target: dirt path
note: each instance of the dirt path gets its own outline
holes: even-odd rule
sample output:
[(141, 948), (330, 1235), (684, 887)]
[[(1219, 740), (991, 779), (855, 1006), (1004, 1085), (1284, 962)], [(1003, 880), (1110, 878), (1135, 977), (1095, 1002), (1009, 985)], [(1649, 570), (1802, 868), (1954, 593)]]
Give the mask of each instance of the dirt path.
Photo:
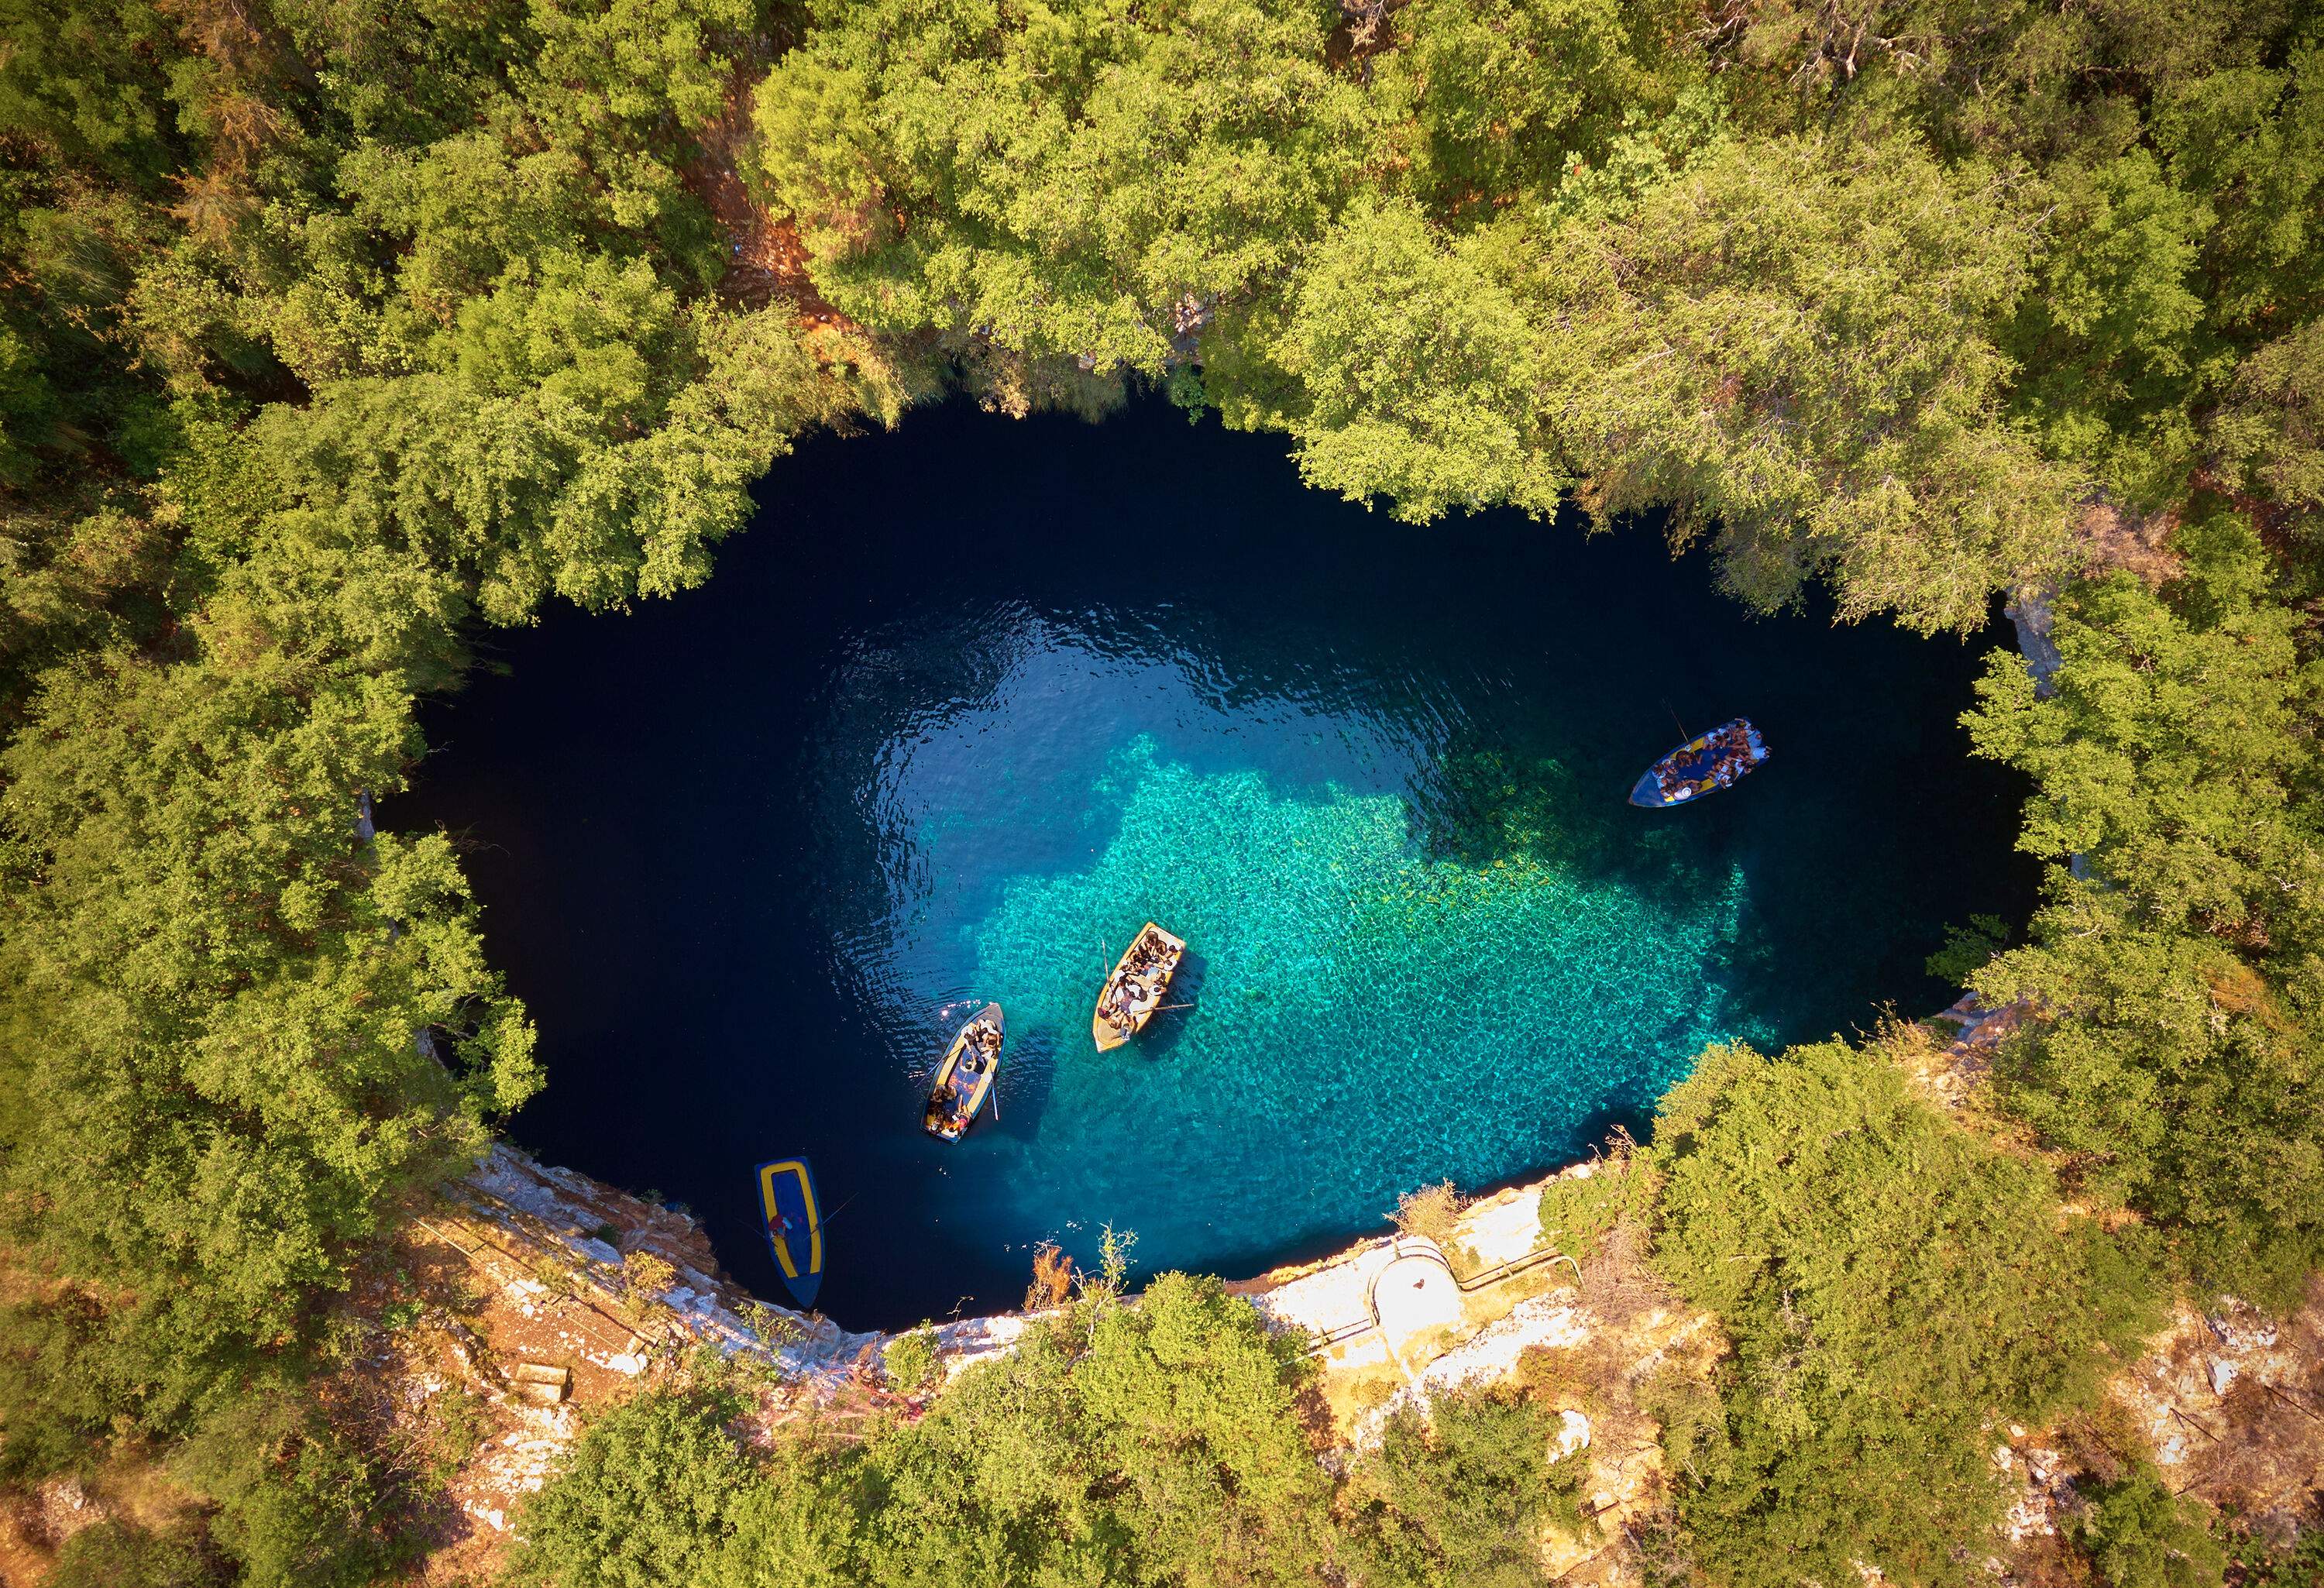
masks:
[(696, 134), (701, 155), (686, 167), (683, 180), (715, 217), (729, 244), (728, 270), (719, 287), (722, 297), (754, 309), (783, 296), (798, 305), (801, 325), (858, 328), (823, 300), (809, 275), (807, 255), (790, 220), (772, 218), (752, 198), (741, 173), (742, 158), (752, 134), (752, 93), (773, 58), (772, 45), (761, 39), (761, 47), (739, 60), (728, 84), (722, 115)]

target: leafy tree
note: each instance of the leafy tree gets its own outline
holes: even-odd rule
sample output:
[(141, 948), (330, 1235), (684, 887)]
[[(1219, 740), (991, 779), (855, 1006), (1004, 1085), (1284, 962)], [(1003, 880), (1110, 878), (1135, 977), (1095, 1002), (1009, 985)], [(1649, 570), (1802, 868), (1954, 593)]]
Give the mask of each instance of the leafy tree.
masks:
[(1585, 1459), (1577, 1454), (1553, 1463), (1548, 1445), (1560, 1426), (1532, 1399), (1489, 1391), (1473, 1390), (1434, 1397), (1426, 1413), (1402, 1406), (1384, 1423), (1378, 1448), (1365, 1454), (1351, 1474), (1351, 1551), (1356, 1581), (1379, 1588), (1406, 1584), (1456, 1584), (1512, 1588), (1546, 1583), (1539, 1539), (1543, 1522), (1553, 1518), (1570, 1530), (1582, 1525), (1575, 1497)]
[(1924, 961), (1928, 974), (1956, 985), (1964, 983), (1992, 959), (2006, 945), (2010, 935), (2009, 923), (2004, 918), (1987, 913), (1972, 913), (1967, 925), (1948, 924), (1942, 946)]
[[(483, 962), (466, 890), (443, 840), (358, 842), (354, 828), (357, 790), (394, 788), (412, 746), (409, 696), (350, 662), (328, 607), (285, 610), (281, 592), (240, 580), (195, 630), (209, 664), (166, 666), (121, 653), (49, 676), (32, 708), (36, 726), (0, 757), (8, 781), (0, 807), (14, 869), (1, 974), (10, 991), (14, 1083), (60, 1105), (10, 1117), (10, 1180), (40, 1199), (42, 1239), (101, 1272), (195, 1280), (262, 1338), (290, 1331), (313, 1291), (333, 1288), (346, 1243), (379, 1230), (388, 1200), (481, 1151), (483, 1112), (519, 1103), (537, 1086), (529, 1027)], [(338, 564), (343, 612), (408, 571)]]
[(1762, 606), (1791, 602), (1810, 575), (1829, 574), (1845, 618), (1885, 609), (1919, 631), (1981, 625), (1993, 588), (2056, 565), (2072, 477), (2041, 460), (1999, 411), (2008, 366), (1986, 326), (2024, 289), (2028, 241), (1999, 178), (1973, 166), (1949, 172), (1904, 138), (1864, 145), (1800, 138), (1702, 154), (1617, 220), (1572, 216), (1541, 239), (1536, 317), (1560, 328), (1543, 342), (1550, 423), (1592, 507), (1612, 513), (1671, 504), (1676, 542), (1710, 536), (1729, 588)]
[(2195, 270), (2216, 217), (2208, 203), (2172, 184), (2153, 152), (2135, 148), (2094, 167), (2058, 169), (2048, 177), (2051, 228), (2074, 244), (2050, 249), (2036, 289), (2024, 296), (2006, 342), (2023, 370), (2015, 403), (2045, 429), (2049, 450), (2061, 457), (2089, 459), (2117, 494), (2150, 503), (2174, 496), (2193, 463), (2197, 442), (2189, 403), (2225, 374), (2224, 355), (2206, 324), (2208, 305), (2195, 289)]
[(650, 1394), (617, 1408), (591, 1425), (559, 1478), (528, 1503), (512, 1579), (567, 1588), (650, 1588), (653, 1585), (705, 1583), (735, 1527), (734, 1517), (757, 1474), (755, 1464), (724, 1430), (741, 1407), (715, 1392)]
[[(1308, 483), (1360, 501), (1384, 494), (1400, 520), (1426, 522), (1455, 506), (1475, 509), (1508, 502), (1543, 517), (1554, 513), (1564, 482), (1542, 446), (1537, 338), (1481, 249), (1436, 237), (1416, 207), (1360, 201), (1313, 251), (1273, 357), (1296, 385), (1288, 411), (1263, 416), (1296, 438), (1301, 472)], [(1256, 407), (1222, 386), (1221, 403), (1229, 423), (1249, 426), (1263, 420)]]
[(1019, 353), (1156, 373), (1218, 307), (1270, 291), (1352, 189), (1376, 137), (1367, 97), (1322, 60), (1331, 11), (1305, 0), (1179, 0), (1134, 12), (1083, 0), (1038, 12), (881, 0), (818, 12), (821, 24), (758, 90), (756, 162), (763, 192), (799, 224), (820, 292), (848, 315), (874, 329), (981, 338)]
[(2231, 387), (2211, 427), (2211, 439), (2219, 451), (2223, 481), (2236, 488), (2263, 492), (2313, 525), (2324, 509), (2324, 320), (2312, 320), (2289, 334), (2254, 351), (2236, 369)]
[[(490, 1142), (487, 1121), (538, 1089), (530, 1027), (486, 961), (473, 902), (447, 841), (359, 833), (362, 802), (398, 790), (417, 755), (416, 695), (456, 685), (475, 616), (523, 622), (554, 592), (600, 606), (699, 581), (712, 544), (747, 512), (746, 484), (796, 429), (845, 405), (845, 389), (802, 350), (788, 305), (737, 312), (701, 295), (719, 267), (700, 206), (677, 181), (695, 130), (719, 109), (745, 6), (278, 1), (274, 5), (51, 8), (6, 23), (52, 36), (0, 56), (0, 182), (14, 200), (0, 221), (0, 410), (4, 410), (0, 705), (17, 731), (0, 758), (0, 1202), (19, 1250), (64, 1281), (53, 1297), (14, 1311), (0, 1345), (14, 1460), (29, 1472), (73, 1463), (115, 1432), (199, 1437), (256, 1384), (292, 1380), (323, 1358), (325, 1306), (412, 1197), (473, 1162)], [(318, 1580), (336, 1566), (297, 1552), (329, 1530), (300, 1491), (190, 1454), (187, 1473), (218, 1508), (215, 1533), (248, 1572)], [(82, 66), (118, 78), (106, 125), (68, 76)], [(281, 1435), (275, 1468), (318, 1460), (319, 1436)], [(352, 1536), (315, 1545), (340, 1564), (389, 1548)]]
[(1305, 1447), (1291, 1407), (1304, 1365), (1294, 1348), (1267, 1334), (1255, 1311), (1210, 1281), (1167, 1275), (1149, 1287), (1136, 1309), (1084, 1302), (1077, 1316), (1041, 1332), (1010, 1359), (962, 1374), (925, 1420), (872, 1449), (865, 1477), (881, 1501), (867, 1523), (864, 1561), (870, 1581), (906, 1583), (949, 1571), (1001, 1582), (1086, 1575), (1104, 1581), (1305, 1582), (1328, 1550), (1328, 1482)]
[(217, 1505), (208, 1524), (208, 1537), (237, 1563), (240, 1588), (335, 1588), (372, 1583), (414, 1553), (410, 1540), (396, 1537), (382, 1478), (373, 1463), (331, 1427), (320, 1410), (291, 1392), (263, 1390), (232, 1400), (203, 1419), (173, 1457), (173, 1468), (186, 1483)]
[[(2324, 55), (2312, 31), (2280, 47), (2224, 51), (2214, 70), (2176, 75), (2163, 87), (2150, 116), (2151, 136), (2167, 158), (2172, 181), (2209, 206), (2215, 221), (2203, 238), (2201, 281), (2210, 321), (2218, 329), (2244, 339), (2285, 327), (2291, 318), (2311, 319), (2324, 304), (2324, 269), (2316, 257), (2315, 243), (2324, 207)], [(2228, 23), (2264, 25), (2259, 14)]]
[(2155, 1317), (2152, 1301), (2119, 1283), (2120, 1259), (2094, 1225), (2060, 1226), (2056, 1187), (2044, 1169), (1987, 1145), (1911, 1094), (1899, 1070), (1880, 1055), (1831, 1041), (1766, 1058), (1743, 1047), (1711, 1048), (1661, 1105), (1654, 1155), (1665, 1177), (1655, 1260), (1692, 1302), (1717, 1312), (1734, 1348), (1720, 1376), (1720, 1417), (1675, 1416), (1671, 1469), (1689, 1473), (1679, 1504), (1703, 1566), (1732, 1588), (1844, 1578), (1862, 1562), (1900, 1583), (1947, 1579), (1956, 1553), (1998, 1515), (2003, 1498), (1983, 1428), (1993, 1420), (2035, 1419), (2093, 1390), (2103, 1349), (2131, 1346)]
[(173, 163), (171, 66), (179, 56), (169, 21), (157, 7), (135, 3), (111, 5), (85, 0), (31, 0), (10, 7), (0, 31), (0, 127), (12, 138), (37, 142), (63, 161), (130, 180), (159, 176)]
[(2080, 586), (2061, 602), (2054, 636), (2064, 657), (2052, 697), (2040, 698), (2021, 668), (1994, 666), (1979, 685), (1982, 706), (1967, 719), (1979, 752), (2018, 765), (2037, 780), (2021, 847), (2080, 867), (2053, 866), (2029, 946), (2001, 955), (1974, 983), (1987, 1000), (2032, 999), (2042, 1017), (2005, 1051), (1999, 1071), (2008, 1104), (2072, 1156), (2084, 1177), (2165, 1223), (2196, 1278), (2265, 1298), (2290, 1298), (2323, 1250), (2324, 1135), (2314, 1090), (2324, 1005), (2324, 871), (2313, 771), (2312, 726), (2324, 673), (2303, 651), (2301, 616), (2268, 598), (2269, 564), (2256, 538), (2234, 516), (2214, 511), (2181, 531), (2189, 573), (2171, 593), (2155, 594), (2125, 575)]
[(720, 270), (705, 212), (682, 187), (678, 164), (690, 150), (689, 137), (720, 115), (733, 60), (725, 51), (758, 20), (755, 0), (529, 0), (526, 20), (538, 42), (512, 72), (513, 87), (550, 144), (583, 159), (604, 184), (607, 217), (616, 227), (649, 234), (707, 281)]
[(1838, 9), (1792, 0), (1761, 0), (1702, 36), (1705, 54), (1757, 123), (1774, 129), (1817, 124), (1865, 129), (1911, 128), (1948, 153), (2061, 160), (2120, 150), (2137, 92), (2163, 91), (2220, 68), (2251, 66), (2282, 48), (2289, 14), (2268, 7), (2211, 7), (2198, 13), (2164, 4), (2125, 4), (2090, 11), (2063, 11), (2035, 0), (1893, 0)]
[(706, 1391), (653, 1393), (607, 1415), (590, 1429), (569, 1465), (525, 1511), (517, 1580), (575, 1588), (595, 1584), (802, 1583), (906, 1586), (931, 1582), (1314, 1583), (1332, 1553), (1331, 1483), (1308, 1450), (1292, 1408), (1305, 1369), (1296, 1346), (1268, 1336), (1256, 1311), (1210, 1280), (1162, 1276), (1130, 1309), (1100, 1294), (1028, 1334), (1019, 1351), (953, 1379), (920, 1421), (881, 1427), (865, 1445), (833, 1449), (785, 1441), (764, 1461), (742, 1450), (724, 1429), (736, 1405)]
[(1398, 111), (1396, 141), (1407, 152), (1409, 182), (1439, 213), (1487, 215), (1514, 194), (1554, 186), (1571, 161), (1595, 157), (1625, 109), (1636, 109), (1649, 81), (1635, 50), (1641, 22), (1611, 0), (1529, 0), (1515, 5), (1486, 5), (1471, 0), (1416, 0), (1394, 15), (1393, 47), (1379, 58), (1376, 80), (1380, 97)]
[(2143, 1464), (2121, 1481), (2103, 1487), (2074, 1534), (2110, 1588), (2214, 1588), (2223, 1581), (2224, 1552), (2208, 1533), (2200, 1507), (2174, 1496), (2153, 1467)]

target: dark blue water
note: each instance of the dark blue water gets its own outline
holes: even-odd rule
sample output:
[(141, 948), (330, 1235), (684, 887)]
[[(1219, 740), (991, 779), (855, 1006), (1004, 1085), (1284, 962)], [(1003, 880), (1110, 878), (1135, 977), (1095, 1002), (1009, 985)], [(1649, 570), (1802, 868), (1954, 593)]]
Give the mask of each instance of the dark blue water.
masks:
[[(824, 1310), (857, 1327), (1014, 1303), (1041, 1238), (1088, 1257), (1104, 1223), (1136, 1232), (1138, 1265), (1248, 1272), (1377, 1226), (1398, 1192), (1447, 1177), (1470, 1190), (1583, 1154), (1616, 1122), (1637, 1127), (1706, 1040), (1780, 1042), (1868, 1027), (1884, 1001), (1919, 1014), (1951, 997), (1921, 970), (1946, 920), (2026, 908), (2034, 878), (2010, 853), (2020, 787), (1967, 755), (1956, 718), (1984, 648), (1803, 615), (1752, 620), (1646, 530), (1598, 538), (1499, 514), (1415, 531), (1302, 488), (1278, 442), (1195, 426), (1156, 404), (1093, 428), (1062, 419), (1015, 423), (960, 408), (914, 415), (899, 434), (813, 440), (761, 484), (759, 515), (705, 590), (613, 617), (557, 612), (535, 630), (493, 637), (498, 669), (432, 714), (433, 756), (391, 819), (465, 836), (493, 954), (539, 1020), (551, 1085), (512, 1132), (552, 1160), (690, 1204), (743, 1281), (780, 1295), (757, 1226), (749, 1166), (771, 1155), (810, 1155), (833, 1214)], [(1775, 759), (1732, 791), (1675, 813), (1627, 808), (1630, 780), (1681, 735), (1746, 712), (1762, 726)], [(950, 1032), (988, 998), (1008, 1011), (999, 1113), (949, 1149), (917, 1129), (926, 1081)], [(1097, 1055), (1089, 1007), (1111, 959), (1149, 917), (1189, 939), (1178, 1000), (1131, 1048)]]

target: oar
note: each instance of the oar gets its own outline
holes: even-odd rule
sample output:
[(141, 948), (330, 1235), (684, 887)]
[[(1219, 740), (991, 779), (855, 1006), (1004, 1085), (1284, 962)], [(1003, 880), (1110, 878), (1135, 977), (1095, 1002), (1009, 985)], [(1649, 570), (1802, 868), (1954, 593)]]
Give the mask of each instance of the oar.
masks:
[(813, 1222), (810, 1225), (810, 1233), (819, 1234), (827, 1229), (830, 1223), (860, 1196), (860, 1192), (843, 1202), (838, 1208)]
[(1674, 725), (1678, 726), (1683, 741), (1691, 740), (1692, 736), (1686, 730), (1683, 722), (1666, 698), (1663, 699), (1666, 709), (1673, 716)]

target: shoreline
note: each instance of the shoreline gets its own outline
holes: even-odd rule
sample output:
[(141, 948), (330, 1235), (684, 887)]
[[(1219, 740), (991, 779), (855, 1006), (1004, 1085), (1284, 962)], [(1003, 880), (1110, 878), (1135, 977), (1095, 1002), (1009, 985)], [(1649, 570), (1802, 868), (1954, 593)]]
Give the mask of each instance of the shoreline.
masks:
[[(456, 1249), (486, 1297), (472, 1330), (456, 1331), (415, 1393), (424, 1398), (462, 1381), (493, 1404), (502, 1429), (455, 1481), (453, 1496), (473, 1526), (461, 1548), (492, 1556), (510, 1536), (519, 1507), (562, 1463), (591, 1415), (717, 1353), (755, 1386), (754, 1439), (798, 1420), (837, 1430), (924, 1415), (945, 1382), (1012, 1349), (1053, 1310), (1005, 1309), (933, 1325), (938, 1377), (909, 1390), (888, 1380), (885, 1348), (912, 1331), (860, 1331), (752, 1296), (720, 1268), (699, 1223), (684, 1214), (500, 1145), (411, 1223), (407, 1240)], [(1657, 1426), (1635, 1392), (1651, 1373), (1674, 1371), (1708, 1382), (1729, 1348), (1716, 1316), (1688, 1306), (1655, 1276), (1637, 1242), (1609, 1242), (1577, 1256), (1554, 1256), (1539, 1225), (1541, 1192), (1558, 1182), (1630, 1172), (1626, 1159), (1600, 1156), (1499, 1186), (1462, 1205), (1442, 1243), (1395, 1232), (1355, 1238), (1333, 1252), (1220, 1282), (1276, 1329), (1306, 1334), (1318, 1399), (1317, 1457), (1330, 1466), (1366, 1445), (1399, 1406), (1425, 1408), (1437, 1392), (1504, 1380), (1531, 1360), (1567, 1363), (1572, 1404), (1561, 1407), (1560, 1451), (1589, 1452), (1586, 1511), (1607, 1535), (1650, 1508), (1662, 1488)], [(2324, 1278), (2302, 1307), (2279, 1324), (2230, 1299), (2201, 1310), (2184, 1299), (2107, 1387), (2175, 1486), (2233, 1482), (2253, 1452), (2306, 1441), (2276, 1403), (2324, 1340)], [(2072, 1458), (2055, 1429), (1997, 1428), (1994, 1463), (2007, 1477), (2013, 1500), (1998, 1536), (2014, 1545), (2061, 1533), (2079, 1513)], [(1967, 996), (1923, 1023), (1944, 1034), (1906, 1076), (1932, 1106), (1961, 1115), (2020, 1010), (1987, 1010)], [(1581, 1538), (1556, 1545), (1560, 1571), (1590, 1560), (1600, 1546)], [(543, 1364), (567, 1372), (566, 1386), (546, 1396), (530, 1392)]]

